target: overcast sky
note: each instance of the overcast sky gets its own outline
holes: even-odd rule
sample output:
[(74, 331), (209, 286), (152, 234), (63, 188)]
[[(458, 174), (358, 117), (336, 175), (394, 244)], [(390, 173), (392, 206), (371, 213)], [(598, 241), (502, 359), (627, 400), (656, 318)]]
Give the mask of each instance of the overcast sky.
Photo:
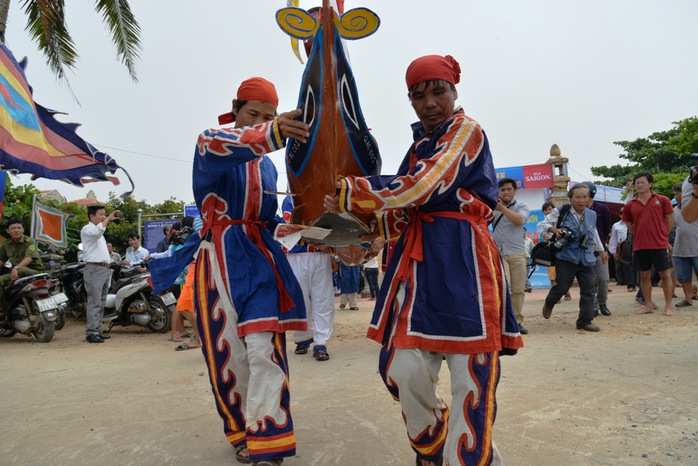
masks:
[[(381, 17), (381, 28), (371, 37), (347, 43), (365, 118), (380, 145), (384, 174), (394, 173), (412, 141), (409, 126), (416, 118), (405, 95), (404, 70), (414, 58), (427, 54), (451, 54), (461, 63), (462, 72), (458, 102), (486, 131), (497, 168), (546, 162), (551, 144), (557, 143), (570, 162), (570, 176), (575, 180), (593, 179), (589, 166), (615, 164), (621, 151), (612, 141), (630, 140), (672, 127), (672, 122), (698, 114), (698, 62), (695, 58), (698, 41), (698, 2), (691, 0), (609, 0), (579, 2), (552, 0), (473, 1), (469, 0), (346, 0), (346, 9), (368, 7)], [(192, 158), (198, 133), (217, 124), (217, 115), (228, 110), (239, 83), (250, 76), (263, 76), (276, 84), (280, 97), (279, 112), (295, 107), (303, 68), (291, 51), (290, 40), (275, 23), (275, 11), (285, 6), (285, 0), (131, 0), (131, 5), (142, 29), (143, 52), (137, 65), (138, 83), (131, 81), (124, 66), (117, 61), (115, 51), (91, 0), (67, 2), (68, 25), (81, 57), (77, 68), (68, 78), (74, 95), (53, 76), (24, 29), (26, 20), (18, 0), (11, 2), (6, 43), (17, 59), (28, 56), (27, 76), (38, 104), (68, 113), (61, 121), (82, 123), (78, 134), (116, 159), (134, 177), (136, 198), (154, 204), (171, 197), (193, 202), (191, 187)], [(121, 195), (129, 183), (120, 171), (121, 186), (95, 182), (85, 188), (75, 188), (58, 181), (39, 180), (33, 183), (41, 189), (57, 189), (70, 199), (84, 197), (91, 188), (105, 201), (110, 191)], [(282, 150), (271, 156), (280, 172), (279, 190), (286, 188)], [(320, 1), (301, 0), (301, 7), (308, 9)], [(29, 176), (22, 176), (15, 184), (29, 183)]]

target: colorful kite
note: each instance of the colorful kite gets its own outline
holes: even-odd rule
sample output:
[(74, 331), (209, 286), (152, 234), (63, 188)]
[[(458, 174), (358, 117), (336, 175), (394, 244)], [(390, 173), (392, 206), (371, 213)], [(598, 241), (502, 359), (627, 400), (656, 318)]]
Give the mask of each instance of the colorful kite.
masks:
[(33, 101), (32, 92), (25, 75), (26, 59), (18, 63), (9, 49), (0, 43), (0, 169), (10, 172), (32, 174), (32, 180), (39, 178), (59, 180), (78, 186), (95, 181), (109, 181), (116, 185), (120, 184), (118, 178), (112, 175), (121, 167), (131, 183), (131, 191), (124, 193), (122, 197), (130, 195), (133, 190), (133, 183), (128, 173), (107, 154), (98, 150), (75, 133), (80, 124), (59, 122), (53, 116), (59, 112), (46, 109)]
[(34, 197), (30, 237), (39, 242), (52, 245), (59, 249), (68, 249), (68, 240), (66, 230), (68, 221), (72, 215), (52, 208), (45, 205), (36, 197)]

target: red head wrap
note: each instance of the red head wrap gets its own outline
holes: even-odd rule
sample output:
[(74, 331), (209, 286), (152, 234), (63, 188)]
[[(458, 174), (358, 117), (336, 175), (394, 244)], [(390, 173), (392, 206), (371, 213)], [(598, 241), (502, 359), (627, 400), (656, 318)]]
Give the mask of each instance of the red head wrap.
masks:
[(426, 81), (436, 79), (442, 80), (450, 83), (454, 85), (459, 83), (461, 70), (459, 64), (452, 56), (448, 55), (444, 57), (439, 55), (427, 55), (414, 60), (409, 66), (406, 72), (406, 81), (408, 89), (417, 84)]
[[(242, 82), (237, 92), (236, 99), (242, 101), (255, 100), (269, 103), (276, 107), (278, 106), (278, 96), (274, 85), (270, 82), (260, 77), (253, 77)], [(227, 124), (235, 121), (235, 116), (232, 111), (223, 114), (218, 117), (219, 125)]]

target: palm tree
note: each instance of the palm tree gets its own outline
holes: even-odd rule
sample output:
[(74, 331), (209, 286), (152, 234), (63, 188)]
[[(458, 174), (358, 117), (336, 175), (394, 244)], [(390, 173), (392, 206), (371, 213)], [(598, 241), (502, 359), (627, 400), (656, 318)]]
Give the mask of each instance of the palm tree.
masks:
[[(59, 79), (66, 79), (65, 70), (74, 68), (78, 55), (65, 21), (65, 0), (21, 0), (21, 6), (28, 19), (26, 29), (38, 45), (38, 49), (43, 52), (50, 68)], [(103, 20), (110, 32), (119, 57), (126, 67), (132, 79), (137, 82), (135, 63), (141, 49), (140, 38), (140, 27), (131, 10), (127, 0), (95, 0), (95, 10), (103, 15)], [(5, 32), (10, 0), (0, 0), (0, 42), (5, 43)]]

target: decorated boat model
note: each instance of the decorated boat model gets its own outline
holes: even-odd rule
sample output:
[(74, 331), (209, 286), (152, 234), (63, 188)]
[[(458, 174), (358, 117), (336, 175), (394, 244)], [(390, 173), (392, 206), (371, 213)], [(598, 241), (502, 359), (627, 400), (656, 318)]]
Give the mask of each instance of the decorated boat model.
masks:
[(324, 195), (336, 193), (336, 178), (350, 175), (363, 176), (380, 174), (381, 161), (377, 145), (366, 124), (361, 111), (356, 84), (343, 44), (342, 39), (356, 40), (371, 35), (379, 28), (380, 21), (376, 14), (365, 8), (356, 8), (343, 13), (330, 6), (329, 0), (323, 0), (323, 6), (314, 14), (296, 7), (288, 7), (277, 12), (277, 23), (292, 38), (312, 43), (301, 84), (298, 107), (303, 109), (302, 120), (310, 126), (310, 136), (306, 143), (290, 139), (286, 152), (287, 176), (294, 203), (294, 208), (291, 223), (331, 230), (320, 242), (334, 247), (362, 243), (361, 236), (374, 230), (376, 226), (376, 215), (347, 212), (334, 215), (323, 208)]

